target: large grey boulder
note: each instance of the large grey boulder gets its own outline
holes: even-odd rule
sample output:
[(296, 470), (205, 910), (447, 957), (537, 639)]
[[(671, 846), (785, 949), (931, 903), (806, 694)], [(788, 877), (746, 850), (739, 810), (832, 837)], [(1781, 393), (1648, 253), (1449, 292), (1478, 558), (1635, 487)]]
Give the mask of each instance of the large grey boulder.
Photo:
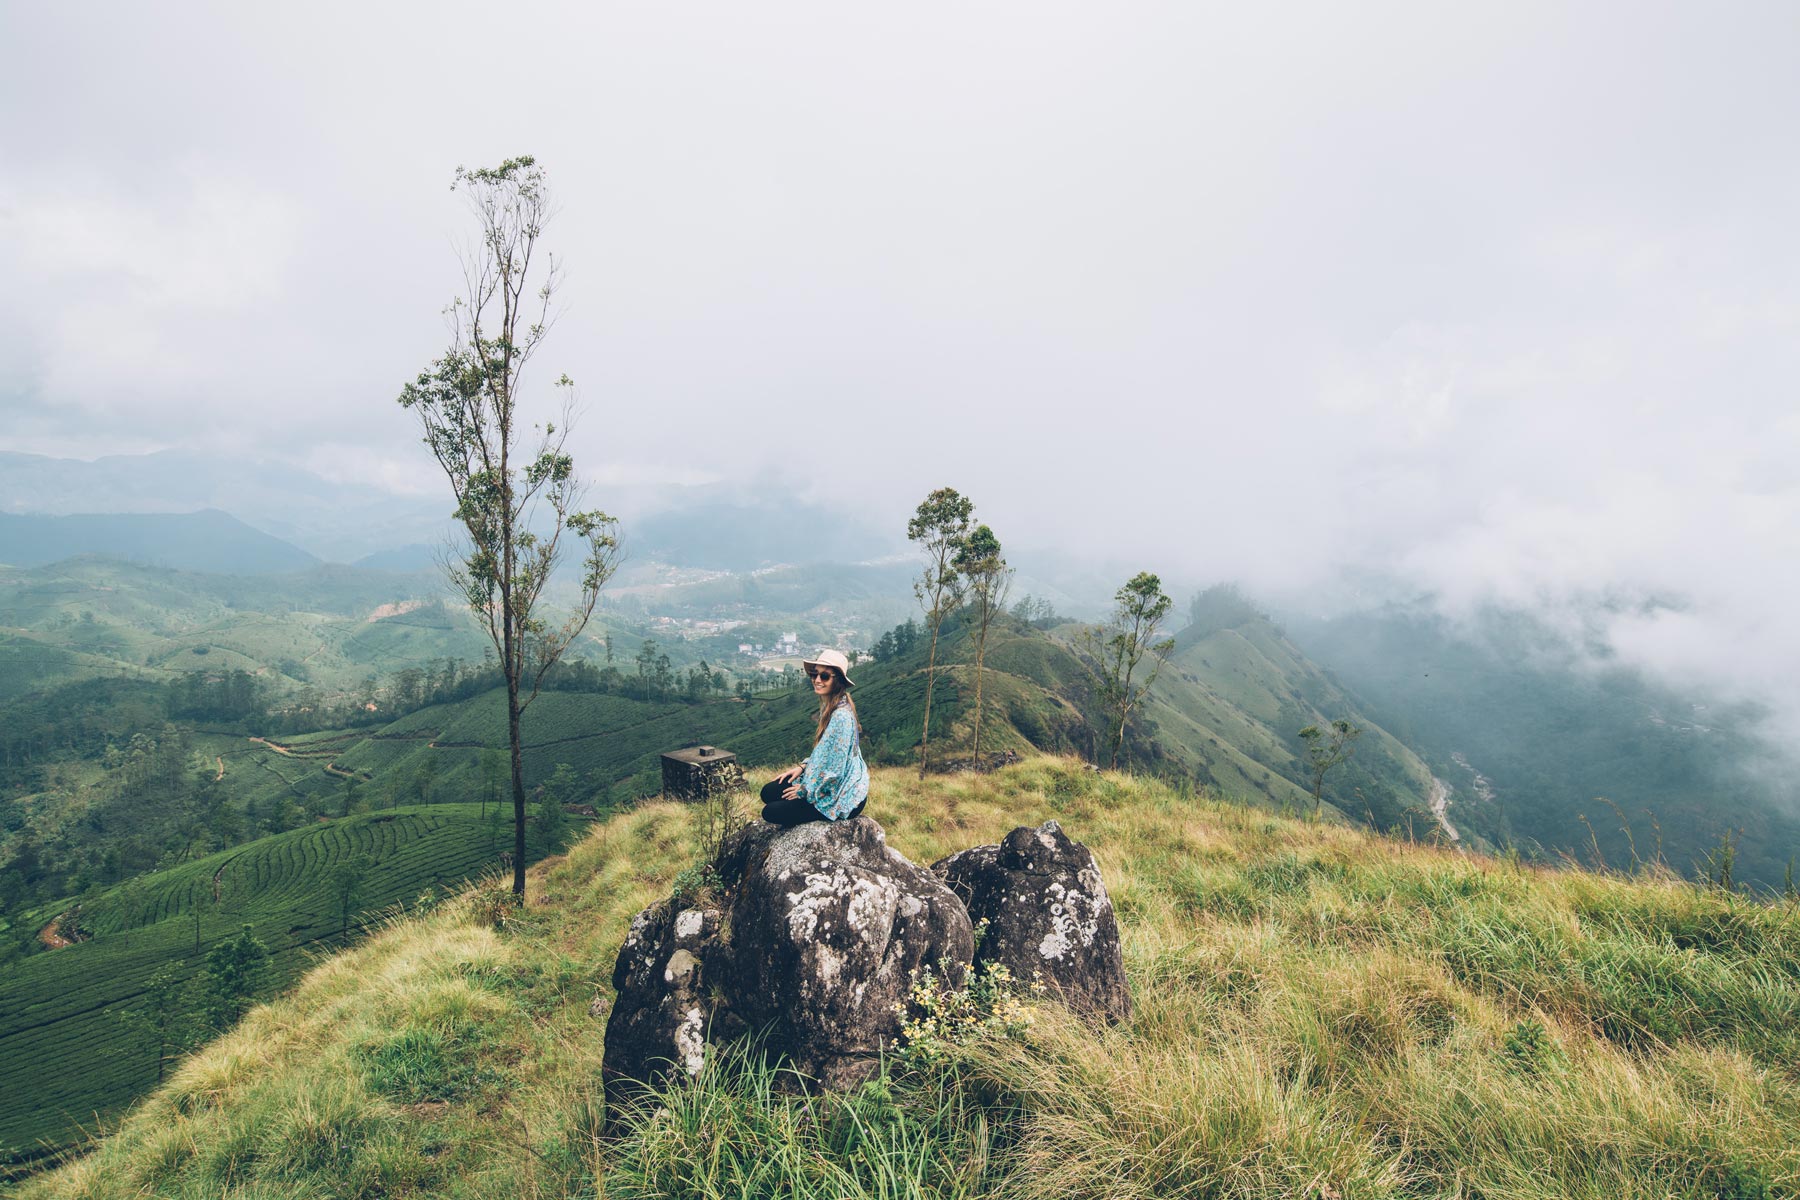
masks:
[(751, 1029), (768, 1028), (770, 1048), (787, 1056), (801, 1072), (834, 1089), (853, 1087), (875, 1073), (880, 1052), (895, 1043), (915, 972), (944, 969), (952, 986), (961, 987), (974, 949), (971, 919), (950, 889), (932, 872), (914, 864), (887, 845), (883, 831), (872, 818), (862, 817), (840, 822), (820, 822), (784, 829), (757, 820), (738, 832), (724, 847), (718, 867), (730, 898), (729, 922), (733, 943), (726, 989), (735, 1016)]
[(637, 915), (614, 969), (616, 997), (608, 1023), (603, 1068), (609, 1101), (672, 1071), (698, 1073), (710, 1045), (766, 1029), (768, 1048), (829, 1089), (853, 1088), (875, 1072), (881, 1050), (893, 1046), (916, 971), (943, 969), (951, 986), (962, 986), (973, 951), (973, 929), (963, 905), (941, 879), (892, 850), (876, 821), (866, 817), (783, 828), (756, 821), (731, 835), (717, 860), (725, 900), (718, 909), (684, 908), (666, 900)]
[(1117, 920), (1095, 858), (1085, 845), (1072, 841), (1053, 819), (1037, 827), (1019, 827), (997, 845), (981, 846), (946, 857), (932, 867), (959, 896), (973, 921), (988, 923), (973, 962), (1005, 964), (1018, 984), (1042, 983), (1047, 993), (1088, 1018), (1110, 1021), (1128, 1020), (1133, 1008), (1124, 968)]

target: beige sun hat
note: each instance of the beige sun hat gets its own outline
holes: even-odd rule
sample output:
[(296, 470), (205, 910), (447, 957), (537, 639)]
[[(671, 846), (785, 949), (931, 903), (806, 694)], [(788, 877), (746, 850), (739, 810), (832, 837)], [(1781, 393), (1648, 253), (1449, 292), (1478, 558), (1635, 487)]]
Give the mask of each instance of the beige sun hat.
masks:
[(833, 648), (819, 652), (817, 659), (803, 660), (803, 667), (808, 668), (827, 666), (836, 669), (843, 678), (847, 688), (855, 686), (849, 675), (850, 662), (843, 653)]

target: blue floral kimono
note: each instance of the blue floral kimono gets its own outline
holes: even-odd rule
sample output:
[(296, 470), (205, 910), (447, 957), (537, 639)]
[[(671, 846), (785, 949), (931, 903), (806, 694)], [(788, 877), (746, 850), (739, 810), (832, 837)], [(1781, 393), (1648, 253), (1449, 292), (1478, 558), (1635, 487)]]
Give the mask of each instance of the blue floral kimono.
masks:
[(857, 723), (848, 704), (840, 702), (830, 718), (824, 734), (808, 757), (799, 784), (803, 797), (828, 820), (843, 820), (867, 799), (868, 791), (868, 772), (860, 752)]

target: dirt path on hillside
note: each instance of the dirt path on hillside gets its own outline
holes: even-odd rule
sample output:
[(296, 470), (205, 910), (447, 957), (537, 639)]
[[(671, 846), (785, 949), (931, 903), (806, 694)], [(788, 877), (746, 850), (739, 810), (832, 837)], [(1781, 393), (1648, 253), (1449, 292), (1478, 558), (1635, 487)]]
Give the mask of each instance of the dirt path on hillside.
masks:
[(215, 776), (215, 782), (222, 781), (225, 771), (222, 756), (216, 756), (217, 768), (217, 772)]
[(278, 744), (261, 737), (252, 736), (247, 739), (254, 743), (259, 743), (279, 754), (292, 757), (293, 753), (289, 748)]
[(1450, 790), (1447, 784), (1433, 776), (1431, 780), (1431, 787), (1429, 800), (1431, 811), (1451, 842), (1455, 844), (1460, 842), (1460, 834), (1448, 820), (1447, 811), (1449, 806)]
[(48, 923), (38, 934), (39, 939), (48, 949), (55, 950), (74, 944), (71, 940), (63, 936), (60, 930), (60, 923), (64, 914), (60, 914)]

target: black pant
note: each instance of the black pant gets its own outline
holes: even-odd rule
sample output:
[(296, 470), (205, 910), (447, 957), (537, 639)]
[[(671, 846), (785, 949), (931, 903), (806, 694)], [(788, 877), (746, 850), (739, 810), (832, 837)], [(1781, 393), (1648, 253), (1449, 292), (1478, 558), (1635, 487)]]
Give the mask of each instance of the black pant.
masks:
[[(796, 781), (790, 780), (772, 780), (761, 789), (761, 799), (764, 805), (762, 819), (772, 824), (790, 826), (828, 819), (806, 799), (790, 800), (782, 798), (782, 793)], [(861, 815), (866, 805), (866, 800), (843, 819), (851, 819)]]

